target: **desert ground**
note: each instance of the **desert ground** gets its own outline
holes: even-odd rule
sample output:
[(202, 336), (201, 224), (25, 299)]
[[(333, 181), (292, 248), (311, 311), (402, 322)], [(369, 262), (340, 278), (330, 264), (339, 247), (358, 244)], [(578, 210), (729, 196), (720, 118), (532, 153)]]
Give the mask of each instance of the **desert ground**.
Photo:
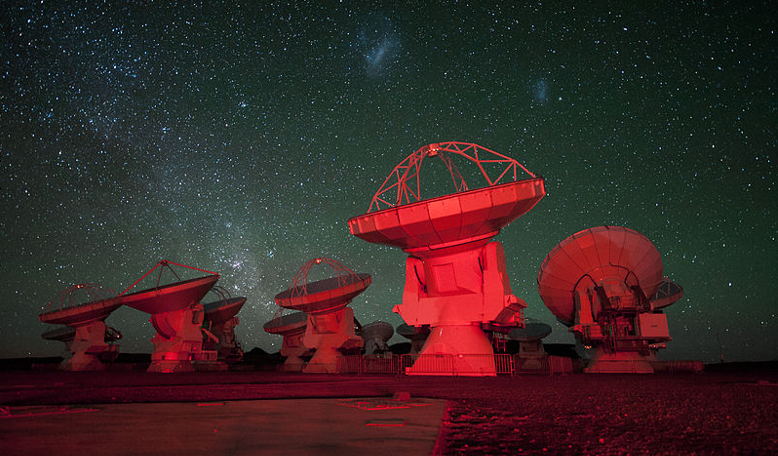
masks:
[(7, 407), (42, 405), (72, 405), (308, 398), (384, 397), (404, 392), (415, 398), (444, 399), (448, 401), (434, 453), (443, 455), (490, 454), (669, 455), (778, 454), (778, 371), (772, 363), (757, 368), (740, 366), (725, 368), (710, 365), (704, 373), (618, 374), (517, 375), (482, 378), (387, 375), (317, 375), (255, 371), (233, 372), (202, 372), (186, 374), (150, 374), (134, 371), (94, 373), (8, 370), (0, 371), (0, 405)]

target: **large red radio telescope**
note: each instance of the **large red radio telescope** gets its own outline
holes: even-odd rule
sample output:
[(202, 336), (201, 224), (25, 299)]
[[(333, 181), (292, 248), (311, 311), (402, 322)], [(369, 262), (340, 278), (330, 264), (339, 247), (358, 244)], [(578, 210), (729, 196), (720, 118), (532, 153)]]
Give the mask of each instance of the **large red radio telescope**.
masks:
[(666, 316), (660, 309), (678, 300), (682, 294), (681, 288), (663, 277), (663, 266), (659, 252), (650, 240), (634, 230), (616, 226), (600, 226), (581, 231), (560, 242), (547, 256), (541, 266), (538, 277), (538, 290), (545, 304), (558, 320), (567, 326), (585, 346), (596, 348), (586, 372), (645, 373), (653, 372), (654, 352), (670, 340)]
[[(504, 331), (523, 325), (522, 309), (527, 305), (513, 294), (508, 280), (502, 243), (489, 241), (505, 226), (532, 209), (545, 194), (544, 181), (513, 159), (475, 144), (456, 142), (442, 142), (421, 147), (395, 167), (373, 198), (366, 214), (351, 218), (348, 222), (352, 234), (369, 242), (399, 247), (410, 255), (406, 261), (406, 281), (402, 304), (394, 308), (410, 326), (432, 328), (420, 355), (443, 355), (453, 358), (454, 368), (444, 362), (439, 370), (427, 362), (423, 368), (416, 365), (406, 370), (407, 374), (495, 376), (492, 346), (482, 328), (486, 326)], [(454, 185), (454, 193), (423, 200), (420, 171), (424, 158), (438, 157), (448, 170)], [(470, 188), (456, 164), (455, 159), (474, 167), (486, 182), (483, 188)]]
[[(217, 273), (164, 260), (158, 263), (120, 295), (120, 302), (129, 306), (150, 314), (150, 320), (157, 332), (152, 341), (155, 347), (148, 372), (187, 372), (195, 370), (192, 361), (197, 361), (202, 349), (202, 336), (201, 327), (204, 317), (204, 312), (201, 300), (220, 278)], [(132, 293), (126, 293), (156, 270), (160, 270), (155, 287)], [(205, 276), (182, 281), (172, 266), (177, 266), (205, 273)], [(176, 277), (177, 282), (161, 285), (162, 274), (163, 270), (168, 270)]]

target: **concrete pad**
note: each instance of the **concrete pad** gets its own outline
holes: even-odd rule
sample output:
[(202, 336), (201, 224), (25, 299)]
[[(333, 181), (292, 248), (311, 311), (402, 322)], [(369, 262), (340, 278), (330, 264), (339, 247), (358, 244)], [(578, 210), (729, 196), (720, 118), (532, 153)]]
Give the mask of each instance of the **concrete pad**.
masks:
[(8, 413), (0, 414), (0, 454), (5, 456), (16, 455), (88, 455), (93, 454), (167, 456), (182, 454), (189, 456), (242, 455), (311, 455), (334, 454), (340, 456), (380, 454), (427, 455), (432, 454), (446, 407), (446, 401), (425, 399), (397, 400), (386, 398), (351, 399), (313, 399), (236, 401), (196, 403), (113, 404), (78, 407), (63, 406), (12, 407)]

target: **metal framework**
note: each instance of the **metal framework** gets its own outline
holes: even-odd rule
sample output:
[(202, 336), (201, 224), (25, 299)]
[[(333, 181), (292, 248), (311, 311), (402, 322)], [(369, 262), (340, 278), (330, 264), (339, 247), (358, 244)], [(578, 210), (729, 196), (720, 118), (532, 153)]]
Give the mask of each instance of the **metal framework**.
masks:
[[(393, 169), (373, 198), (367, 212), (377, 211), (422, 200), (419, 173), (423, 160), (427, 157), (439, 156), (450, 173), (456, 193), (463, 192), (469, 190), (467, 183), (452, 160), (450, 154), (457, 154), (476, 164), (489, 186), (497, 185), (505, 176), (512, 176), (513, 181), (517, 181), (519, 168), (533, 178), (537, 177), (516, 160), (486, 148), (472, 143), (456, 142), (442, 142), (425, 145), (410, 155)], [(499, 175), (490, 174), (483, 166), (490, 164), (498, 164)]]
[(307, 286), (308, 284), (308, 272), (315, 266), (323, 263), (331, 267), (336, 272), (337, 284), (339, 288), (350, 283), (358, 282), (360, 278), (354, 271), (336, 260), (324, 257), (311, 259), (298, 269), (290, 287), (291, 297), (304, 296), (308, 294)]
[(214, 285), (209, 291), (209, 293), (212, 293), (217, 296), (218, 300), (222, 305), (226, 305), (232, 298), (231, 294), (228, 289), (222, 286)]
[(167, 260), (161, 260), (151, 269), (145, 274), (126, 289), (119, 295), (120, 297), (127, 293), (131, 289), (158, 268), (162, 267), (157, 278), (157, 283), (155, 288), (159, 288), (163, 271), (166, 267), (180, 282), (181, 279), (171, 266), (172, 265), (178, 266), (218, 276), (218, 273), (174, 262)]
[(96, 283), (85, 283), (74, 285), (60, 292), (56, 298), (45, 305), (43, 313), (52, 312), (81, 306), (82, 305), (97, 302), (107, 302), (117, 299), (117, 295), (115, 291)]

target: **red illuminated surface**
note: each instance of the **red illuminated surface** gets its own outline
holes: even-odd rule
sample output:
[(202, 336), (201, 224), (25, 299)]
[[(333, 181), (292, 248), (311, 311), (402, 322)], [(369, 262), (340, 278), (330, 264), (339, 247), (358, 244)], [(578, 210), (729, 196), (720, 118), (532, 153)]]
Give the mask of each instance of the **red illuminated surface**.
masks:
[(542, 263), (538, 277), (538, 288), (545, 304), (554, 315), (563, 323), (570, 324), (574, 321), (575, 306), (573, 297), (576, 291), (582, 290), (594, 283), (599, 283), (616, 278), (620, 282), (639, 286), (645, 296), (649, 297), (654, 295), (663, 279), (662, 273), (663, 267), (660, 255), (653, 243), (640, 233), (626, 228), (614, 226), (602, 226), (581, 231), (560, 242), (547, 256)]
[[(504, 332), (523, 325), (522, 309), (527, 305), (512, 293), (505, 266), (505, 256), (501, 243), (489, 241), (505, 226), (532, 209), (545, 195), (544, 181), (511, 158), (472, 143), (446, 142), (423, 146), (394, 168), (375, 195), (366, 214), (351, 218), (348, 222), (352, 234), (368, 242), (399, 247), (410, 255), (406, 261), (406, 281), (402, 304), (394, 309), (410, 327), (430, 327), (430, 335), (421, 351), (421, 355), (454, 355), (454, 368), (426, 374), (436, 375), (496, 375), (495, 367), (489, 356), (494, 352), (482, 327)], [(454, 187), (454, 194), (423, 200), (419, 171), (423, 161), (432, 157), (439, 158), (450, 173)], [(486, 183), (485, 187), (473, 189), (466, 183), (455, 163), (455, 159), (476, 167)], [(478, 364), (458, 367), (458, 363)], [(409, 368), (407, 373), (413, 374), (415, 369)], [(457, 355), (478, 355), (463, 358)]]
[[(363, 292), (371, 283), (373, 278), (368, 274), (359, 274), (334, 260), (326, 258), (317, 258), (306, 263), (300, 268), (295, 276), (289, 289), (276, 295), (275, 299), (277, 304), (282, 307), (311, 314), (331, 312), (346, 306), (352, 299)], [(308, 274), (313, 266), (323, 264), (330, 267), (335, 273), (334, 277), (308, 283)]]
[[(205, 313), (200, 302), (219, 279), (219, 275), (213, 272), (190, 266), (163, 260), (157, 264), (122, 293), (119, 298), (121, 303), (150, 314), (150, 320), (156, 331), (156, 335), (152, 339), (155, 348), (148, 371), (165, 373), (182, 372), (190, 372), (194, 370), (192, 362), (202, 352), (203, 336), (201, 329)], [(159, 270), (156, 287), (133, 293), (126, 293), (156, 270)], [(207, 273), (207, 276), (182, 281), (171, 266), (176, 266)], [(162, 274), (164, 270), (169, 270), (179, 281), (161, 286)]]
[(204, 315), (202, 331), (204, 335), (202, 351), (216, 351), (216, 359), (200, 360), (202, 364), (212, 365), (227, 362), (233, 363), (243, 359), (244, 352), (235, 335), (235, 328), (240, 321), (237, 315), (246, 302), (246, 297), (231, 297), (230, 293), (223, 287), (215, 286), (210, 291), (219, 296), (219, 300), (203, 304)]
[(303, 342), (303, 338), (306, 331), (308, 316), (302, 312), (296, 312), (294, 313), (285, 315), (277, 314), (274, 319), (264, 324), (263, 329), (270, 334), (277, 334), (283, 336), (282, 347), (279, 353), (286, 358), (281, 370), (288, 372), (301, 372), (305, 364), (301, 357), (309, 350)]
[(69, 327), (51, 330), (41, 335), (45, 339), (62, 341), (66, 346), (69, 354), (59, 366), (59, 370), (86, 371), (93, 371), (105, 369), (102, 360), (114, 359), (119, 350), (115, 342), (121, 338), (121, 333), (105, 324), (104, 320), (116, 309), (122, 305), (114, 292), (97, 284), (87, 283), (73, 286), (60, 293), (56, 299), (50, 302), (39, 316), (40, 321), (51, 324), (63, 324)]
[[(39, 321), (50, 324), (61, 324), (75, 327), (97, 321), (104, 321), (112, 311), (123, 305), (117, 298), (115, 293), (96, 284), (89, 283), (87, 284), (80, 284), (70, 287), (59, 294), (58, 298), (48, 303), (43, 313), (39, 315)], [(87, 302), (78, 302), (78, 296), (85, 298)]]
[(670, 339), (666, 315), (657, 309), (668, 305), (680, 296), (680, 288), (666, 284), (658, 297), (657, 293), (663, 281), (663, 267), (660, 254), (650, 240), (636, 231), (624, 227), (602, 226), (581, 231), (560, 242), (548, 255), (542, 263), (538, 277), (538, 288), (543, 301), (561, 323), (566, 324), (584, 346), (596, 348), (585, 371), (596, 373), (652, 373), (656, 350), (663, 348)]
[[(199, 302), (215, 284), (219, 278), (219, 274), (201, 269), (162, 260), (128, 288), (120, 294), (120, 303), (150, 314), (155, 314), (181, 310)], [(167, 267), (172, 271), (169, 265), (174, 265), (209, 273), (207, 276), (163, 285), (158, 284), (163, 268)], [(127, 292), (159, 267), (160, 273), (156, 287), (149, 289), (128, 294)]]
[[(84, 408), (91, 404), (187, 402), (209, 408), (228, 401), (295, 398), (327, 398), (336, 403), (344, 400), (395, 403), (388, 395), (398, 391), (407, 392), (412, 401), (421, 398), (448, 399), (448, 408), (442, 422), (435, 454), (447, 455), (476, 454), (702, 454), (776, 454), (778, 443), (774, 437), (778, 419), (774, 405), (778, 400), (778, 372), (774, 365), (744, 366), (745, 370), (719, 369), (713, 364), (705, 373), (643, 376), (629, 375), (608, 376), (579, 374), (482, 378), (425, 378), (402, 376), (305, 375), (270, 372), (203, 372), (193, 375), (152, 376), (129, 370), (88, 375), (59, 372), (2, 371), (3, 386), (0, 390), (0, 404), (8, 405), (12, 416), (62, 410), (54, 403)], [(127, 423), (120, 424), (123, 433), (141, 441), (147, 438), (143, 415), (132, 415)], [(364, 424), (376, 418), (374, 411), (343, 408), (343, 413), (364, 412)], [(166, 440), (165, 451), (176, 453), (182, 439)], [(234, 415), (234, 427), (244, 430), (245, 416)], [(5, 445), (22, 435), (6, 434)], [(83, 442), (77, 448), (86, 449), (93, 443)], [(216, 455), (222, 448), (204, 448)]]
[(218, 324), (226, 322), (233, 318), (241, 310), (247, 299), (244, 297), (233, 297), (235, 298), (230, 298), (225, 301), (217, 301), (203, 304), (206, 320)]
[[(281, 307), (304, 312), (309, 316), (302, 342), (308, 349), (316, 349), (313, 357), (303, 368), (304, 373), (337, 373), (338, 350), (361, 347), (364, 341), (355, 334), (353, 310), (346, 307), (352, 299), (364, 291), (371, 283), (372, 279), (369, 274), (359, 274), (337, 261), (327, 258), (316, 258), (305, 263), (297, 272), (289, 289), (275, 295), (276, 304)], [(311, 269), (318, 265), (329, 266), (336, 276), (308, 283), (308, 275)]]
[(303, 312), (295, 312), (295, 313), (279, 316), (271, 320), (264, 324), (263, 329), (270, 334), (276, 334), (283, 335), (296, 332), (304, 332), (307, 322), (307, 315)]

